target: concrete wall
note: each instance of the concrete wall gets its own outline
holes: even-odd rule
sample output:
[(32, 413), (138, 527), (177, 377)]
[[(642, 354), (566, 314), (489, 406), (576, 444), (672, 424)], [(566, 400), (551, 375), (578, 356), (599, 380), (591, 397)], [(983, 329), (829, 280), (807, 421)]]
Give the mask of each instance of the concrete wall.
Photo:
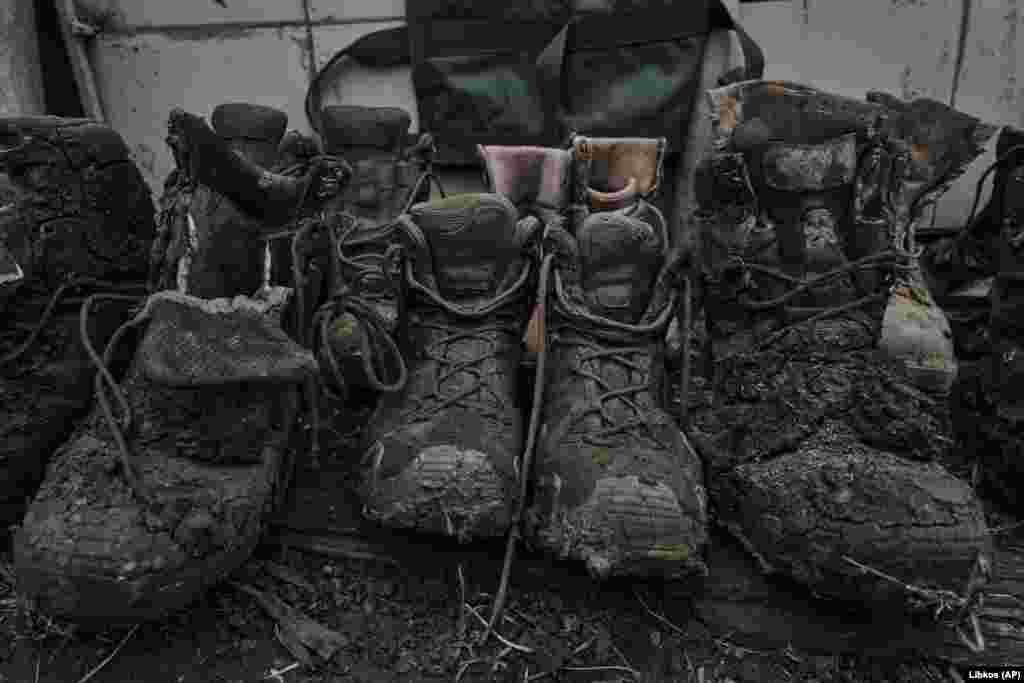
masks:
[(4, 0), (0, 5), (0, 115), (27, 114), (40, 114), (45, 112), (45, 101), (38, 43), (36, 37), (35, 9), (32, 0)]
[[(107, 117), (124, 134), (147, 178), (157, 187), (173, 164), (163, 141), (167, 111), (175, 105), (204, 115), (222, 101), (246, 100), (278, 107), (289, 113), (291, 127), (307, 130), (302, 100), (313, 69), (360, 35), (401, 22), (404, 0), (225, 0), (78, 0), (81, 13), (104, 27), (90, 51)], [(1024, 83), (1018, 82), (1018, 74), (1024, 75), (1024, 19), (1015, 0), (791, 0), (740, 4), (727, 2), (766, 52), (768, 78), (796, 80), (857, 97), (872, 89), (889, 91), (904, 97), (932, 96), (994, 123), (1024, 126)], [(416, 112), (408, 69), (369, 73), (349, 69), (329, 90), (326, 101), (401, 106)], [(966, 211), (974, 179), (965, 177), (938, 209), (937, 224), (954, 224)]]

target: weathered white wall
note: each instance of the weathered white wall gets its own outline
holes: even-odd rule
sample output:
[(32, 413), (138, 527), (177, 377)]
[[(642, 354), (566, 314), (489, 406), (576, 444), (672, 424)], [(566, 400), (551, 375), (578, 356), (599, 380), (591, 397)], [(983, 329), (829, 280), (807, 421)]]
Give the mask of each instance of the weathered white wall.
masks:
[(3, 0), (0, 4), (0, 115), (23, 114), (38, 114), (46, 112), (38, 43), (36, 38), (34, 0)]
[[(226, 0), (226, 7), (212, 0), (78, 0), (82, 14), (101, 20), (105, 30), (92, 45), (91, 56), (109, 121), (123, 133), (155, 189), (172, 166), (163, 138), (167, 112), (174, 105), (205, 115), (220, 101), (245, 100), (276, 106), (289, 113), (291, 127), (307, 130), (302, 101), (314, 61), (322, 65), (332, 54), (365, 33), (394, 25), (402, 19), (404, 0)], [(885, 90), (906, 97), (926, 96), (939, 99), (993, 123), (1024, 126), (1024, 84), (1017, 81), (1024, 72), (1024, 18), (1014, 0), (784, 0), (739, 5), (733, 0), (727, 3), (767, 53), (767, 78), (795, 80), (860, 98), (869, 89)], [(401, 106), (416, 114), (408, 68), (381, 73), (348, 68), (328, 90), (326, 101)], [(974, 178), (965, 178), (940, 205), (937, 224), (953, 224), (965, 213)]]

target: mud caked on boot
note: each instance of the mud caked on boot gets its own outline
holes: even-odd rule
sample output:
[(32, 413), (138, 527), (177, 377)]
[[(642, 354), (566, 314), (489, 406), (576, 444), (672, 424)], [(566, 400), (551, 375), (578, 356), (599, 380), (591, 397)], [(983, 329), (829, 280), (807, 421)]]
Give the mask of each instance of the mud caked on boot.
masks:
[(1024, 340), (1024, 136), (1017, 135), (1014, 144), (1004, 147), (997, 163), (1000, 182), (996, 183), (986, 212), (1000, 222), (999, 232), (995, 240), (994, 268), (995, 274), (990, 293), (990, 310), (988, 324), (989, 354), (967, 370), (955, 387), (952, 403), (958, 450), (966, 456), (966, 468), (982, 487), (1016, 512), (1024, 508), (1024, 497), (1020, 493), (1024, 467)]
[(647, 199), (656, 188), (665, 141), (575, 138), (574, 153), (585, 169), (578, 179), (587, 201), (574, 235), (561, 226), (549, 229), (545, 242), (545, 264), (552, 264), (552, 284), (545, 321), (546, 384), (534, 471), (534, 500), (527, 514), (528, 536), (533, 543), (561, 557), (584, 561), (594, 576), (647, 576), (676, 577), (706, 569), (700, 556), (706, 539), (706, 505), (701, 462), (674, 419), (666, 411), (668, 384), (665, 362), (665, 332), (681, 304), (678, 279), (683, 261), (668, 254), (668, 234), (663, 216)]
[[(43, 478), (47, 461), (55, 449), (69, 437), (77, 420), (85, 416), (92, 402), (94, 369), (80, 342), (78, 309), (85, 294), (114, 290), (144, 296), (148, 249), (154, 235), (154, 210), (150, 192), (121, 137), (108, 127), (91, 121), (53, 117), (0, 117), (0, 166), (13, 188), (11, 202), (0, 209), (0, 536), (23, 515), (26, 504)], [(91, 337), (103, 343), (130, 314), (131, 302), (111, 301), (98, 310), (87, 329)]]
[[(251, 297), (237, 290), (239, 282), (213, 265), (238, 260), (237, 254), (207, 254), (209, 258), (192, 262), (185, 282), (205, 282), (206, 299), (178, 290), (154, 292), (138, 315), (119, 329), (96, 362), (101, 368), (96, 384), (97, 406), (56, 455), (14, 541), (14, 561), (19, 590), (47, 613), (76, 620), (87, 627), (157, 618), (187, 605), (205, 589), (245, 562), (259, 539), (266, 514), (281, 500), (289, 476), (300, 387), (318, 371), (314, 356), (285, 334), (280, 322), (292, 290), (261, 281)], [(192, 166), (177, 169), (184, 174), (199, 173), (195, 182), (256, 210), (262, 195), (265, 205), (259, 216), (290, 215), (307, 197), (323, 197), (338, 179), (310, 187), (313, 180), (276, 175), (240, 157), (198, 117), (176, 111), (170, 123)], [(117, 349), (135, 350), (126, 371), (106, 368)], [(214, 225), (208, 234), (224, 237), (221, 248), (234, 248), (222, 231), (230, 228)], [(90, 318), (91, 299), (82, 311), (83, 320)], [(262, 250), (251, 255), (262, 266)], [(200, 263), (214, 272), (199, 272)]]
[(462, 541), (504, 535), (512, 522), (518, 498), (518, 459), (524, 444), (518, 377), (521, 349), (536, 262), (537, 222), (517, 223), (517, 211), (506, 198), (492, 194), (466, 194), (414, 205), (397, 223), (403, 247), (402, 266), (403, 311), (396, 336), (409, 363), (409, 377), (401, 391), (384, 394), (367, 427), (369, 445), (363, 459), (365, 514), (385, 525), (452, 536)]
[(697, 179), (705, 315), (712, 352), (709, 365), (694, 370), (700, 379), (690, 399), (693, 428), (690, 433), (708, 468), (709, 496), (716, 517), (745, 545), (765, 571), (786, 573), (822, 595), (860, 600), (906, 597), (900, 584), (881, 580), (865, 566), (897, 578), (905, 584), (962, 591), (991, 545), (983, 511), (970, 486), (935, 462), (950, 446), (949, 418), (942, 392), (931, 393), (905, 358), (882, 345), (894, 294), (916, 267), (906, 245), (908, 196), (923, 172), (912, 167), (908, 140), (895, 137), (892, 109), (787, 83), (749, 82), (711, 92), (716, 125), (715, 154), (703, 164)]
[(399, 239), (395, 219), (413, 204), (430, 199), (433, 144), (427, 134), (410, 139), (411, 116), (404, 110), (390, 107), (328, 106), (322, 111), (322, 134), (327, 151), (344, 159), (353, 168), (353, 175), (340, 197), (345, 214), (328, 216), (332, 231), (333, 291), (318, 318), (318, 357), (327, 374), (327, 386), (346, 394), (355, 402), (384, 391), (397, 391), (404, 381), (404, 370), (390, 337), (394, 336), (398, 313), (397, 280), (389, 270), (388, 249)]

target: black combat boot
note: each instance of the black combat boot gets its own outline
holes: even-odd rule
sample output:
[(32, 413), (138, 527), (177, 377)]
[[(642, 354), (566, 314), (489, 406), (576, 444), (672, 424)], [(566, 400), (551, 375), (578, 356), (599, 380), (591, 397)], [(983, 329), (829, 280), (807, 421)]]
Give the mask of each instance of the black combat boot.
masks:
[[(179, 257), (178, 279), (184, 289), (153, 292), (137, 315), (117, 330), (102, 354), (90, 352), (99, 370), (95, 386), (98, 405), (57, 453), (14, 541), (14, 557), (19, 589), (47, 613), (70, 618), (90, 627), (158, 618), (191, 602), (205, 589), (245, 562), (258, 542), (266, 515), (283, 497), (295, 444), (299, 390), (317, 371), (316, 359), (285, 333), (280, 320), (293, 291), (258, 279), (252, 292), (237, 289), (248, 284), (221, 265), (237, 261), (243, 270), (263, 273), (265, 251), (258, 232), (239, 237), (230, 230), (250, 231), (250, 215), (260, 216), (264, 231), (270, 216), (294, 216), (297, 220), (340, 188), (343, 168), (298, 178), (276, 175), (239, 155), (199, 118), (176, 110), (169, 124), (178, 158), (189, 163), (177, 169), (184, 181), (230, 200), (251, 213), (240, 220), (214, 225), (200, 237), (239, 253), (218, 254), (209, 243), (199, 242)], [(111, 367), (111, 360), (120, 349), (134, 352), (126, 371)], [(82, 309), (82, 321), (88, 321), (97, 298), (89, 298)], [(206, 297), (195, 297), (185, 288), (201, 282)], [(202, 254), (185, 269), (180, 262), (194, 254)]]
[[(710, 500), (717, 518), (755, 555), (764, 570), (790, 575), (824, 596), (883, 601), (899, 595), (904, 583), (960, 591), (991, 543), (980, 504), (970, 487), (936, 462), (948, 450), (951, 436), (943, 383), (921, 371), (920, 355), (886, 342), (892, 325), (928, 322), (933, 305), (917, 278), (912, 243), (914, 205), (958, 171), (972, 145), (955, 145), (972, 125), (939, 103), (911, 103), (911, 111), (839, 97), (794, 84), (753, 81), (711, 92), (717, 114), (715, 153), (698, 176), (705, 313), (711, 350), (709, 361), (695, 369), (695, 390), (690, 397), (694, 440), (707, 465)], [(915, 327), (920, 341), (909, 348), (932, 349), (922, 331), (939, 329), (931, 324)], [(916, 112), (935, 110), (930, 129), (919, 125)], [(903, 584), (881, 580), (865, 566), (899, 579)], [(935, 362), (933, 369), (942, 377), (949, 366)], [(913, 145), (926, 145), (928, 156)]]
[[(0, 209), (0, 535), (23, 515), (26, 503), (35, 493), (52, 452), (69, 437), (77, 421), (85, 416), (92, 401), (94, 369), (80, 341), (78, 310), (84, 294), (114, 290), (144, 296), (149, 245), (154, 237), (154, 212), (150, 192), (121, 137), (107, 126), (84, 120), (53, 117), (0, 118), (0, 167), (11, 186), (10, 202)], [(108, 301), (90, 319), (88, 335), (103, 344), (122, 321), (130, 317), (130, 301)]]

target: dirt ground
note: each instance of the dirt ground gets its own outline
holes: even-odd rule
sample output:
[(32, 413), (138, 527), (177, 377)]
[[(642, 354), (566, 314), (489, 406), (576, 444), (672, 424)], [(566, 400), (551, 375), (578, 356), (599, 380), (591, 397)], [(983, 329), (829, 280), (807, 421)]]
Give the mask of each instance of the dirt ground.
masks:
[[(222, 585), (185, 610), (159, 623), (95, 634), (80, 634), (31, 612), (14, 594), (6, 564), (0, 584), (0, 682), (74, 683), (110, 657), (90, 682), (199, 683), (378, 681), (668, 681), (717, 683), (910, 681), (950, 681), (946, 667), (936, 663), (865, 660), (843, 656), (813, 656), (792, 651), (752, 652), (710, 635), (696, 622), (680, 624), (659, 620), (659, 600), (621, 592), (612, 596), (583, 582), (576, 594), (512, 591), (501, 635), (509, 645), (492, 638), (486, 645), (477, 642), (484, 629), (469, 608), (459, 609), (461, 591), (457, 577), (411, 572), (371, 561), (337, 561), (295, 551), (264, 549), (235, 579), (266, 588), (340, 635), (342, 645), (330, 662), (304, 666), (279, 642), (274, 623), (250, 596), (230, 585)], [(465, 602), (486, 618), (495, 577), (479, 577), (465, 571)]]
[[(503, 542), (468, 555), (431, 547), (430, 542), (390, 539), (397, 551), (390, 558), (358, 559), (329, 557), (283, 545), (280, 534), (269, 538), (245, 567), (193, 604), (162, 621), (98, 633), (78, 633), (72, 626), (44, 618), (16, 595), (7, 551), (0, 551), (0, 683), (248, 683), (258, 681), (289, 683), (417, 681), (508, 681), (742, 683), (918, 683), (955, 680), (945, 663), (804, 653), (793, 650), (757, 651), (743, 648), (719, 634), (714, 636), (690, 613), (684, 597), (668, 598), (661, 584), (595, 583), (576, 566), (552, 566), (543, 559), (514, 564), (505, 616), (495, 634), (481, 643), (500, 573)], [(314, 472), (307, 465), (299, 475), (287, 523), (293, 527), (349, 528), (355, 524), (348, 470), (326, 464)], [(295, 643), (242, 586), (270, 593), (330, 630), (332, 654), (327, 660)], [(338, 449), (355, 434), (339, 419), (325, 421), (347, 431), (324, 434)]]

